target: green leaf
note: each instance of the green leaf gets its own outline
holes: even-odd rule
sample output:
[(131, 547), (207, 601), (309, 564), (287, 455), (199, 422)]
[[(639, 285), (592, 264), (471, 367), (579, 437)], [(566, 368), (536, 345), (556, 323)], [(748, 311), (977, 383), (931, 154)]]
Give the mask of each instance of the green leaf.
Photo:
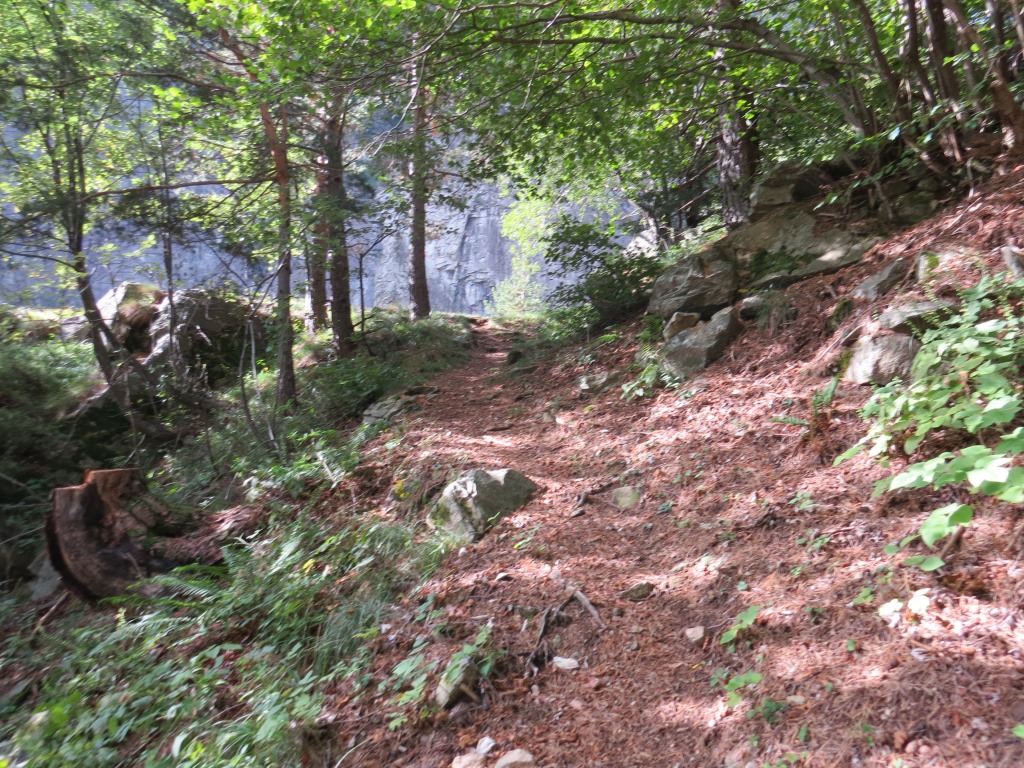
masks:
[(946, 564), (942, 559), (936, 556), (912, 556), (904, 559), (904, 564), (908, 566), (918, 566), (922, 571), (931, 572), (941, 567)]
[(1011, 731), (1014, 735), (1020, 738), (1024, 739), (1024, 722), (1013, 727)]
[(834, 459), (833, 466), (838, 466), (851, 458), (852, 458), (868, 448), (867, 443), (857, 443)]
[(973, 509), (967, 505), (954, 503), (933, 511), (919, 529), (922, 540), (929, 548), (933, 548), (938, 541), (953, 533), (959, 525), (968, 525), (973, 518)]

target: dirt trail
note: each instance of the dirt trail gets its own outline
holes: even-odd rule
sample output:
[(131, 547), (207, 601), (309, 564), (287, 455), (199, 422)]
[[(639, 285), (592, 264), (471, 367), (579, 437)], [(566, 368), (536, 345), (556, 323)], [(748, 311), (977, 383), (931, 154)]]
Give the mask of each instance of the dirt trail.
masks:
[[(780, 417), (809, 418), (811, 398), (831, 381), (818, 352), (830, 343), (823, 326), (837, 298), (883, 263), (883, 258), (839, 275), (808, 281), (786, 291), (800, 318), (778, 336), (751, 323), (727, 356), (703, 375), (649, 399), (626, 402), (618, 385), (597, 394), (581, 394), (576, 383), (582, 373), (627, 371), (636, 351), (635, 326), (611, 342), (507, 366), (513, 335), (485, 321), (477, 327), (471, 361), (434, 379), (437, 394), (421, 396), (421, 408), (372, 446), (366, 459), (374, 470), (360, 502), (391, 514), (422, 514), (422, 505), (457, 469), (513, 467), (542, 486), (535, 499), (473, 546), (451, 556), (423, 593), (407, 599), (378, 642), (373, 681), (383, 681), (422, 636), (433, 637), (426, 654), (440, 668), (489, 621), (502, 659), (478, 697), (393, 732), (387, 727), (391, 693), (356, 696), (344, 686), (333, 699), (337, 742), (355, 749), (342, 765), (444, 767), (487, 735), (498, 742), (493, 757), (516, 747), (530, 750), (539, 766), (928, 766), (1018, 766), (1024, 764), (1024, 747), (1008, 730), (1024, 717), (1024, 622), (1018, 623), (1024, 570), (1004, 545), (1016, 519), (1006, 506), (990, 511), (972, 530), (949, 575), (885, 569), (898, 562), (881, 548), (914, 530), (937, 496), (923, 491), (871, 502), (871, 484), (886, 473), (861, 457), (835, 470), (830, 459), (864, 434), (857, 412), (868, 392), (840, 388), (813, 432)], [(878, 605), (927, 588), (934, 607), (921, 618), (891, 627), (878, 617)], [(753, 670), (762, 677), (730, 708), (715, 672), (728, 678)], [(752, 605), (763, 608), (733, 648), (720, 643), (721, 633)], [(621, 510), (610, 501), (616, 487), (633, 487), (640, 495), (637, 505)], [(414, 620), (416, 609), (433, 592), (440, 615), (425, 624)], [(654, 593), (635, 602), (623, 592), (646, 581)], [(555, 655), (579, 661), (578, 671), (562, 671), (549, 661)], [(686, 638), (703, 626), (704, 639)], [(588, 601), (568, 599), (577, 589)]]

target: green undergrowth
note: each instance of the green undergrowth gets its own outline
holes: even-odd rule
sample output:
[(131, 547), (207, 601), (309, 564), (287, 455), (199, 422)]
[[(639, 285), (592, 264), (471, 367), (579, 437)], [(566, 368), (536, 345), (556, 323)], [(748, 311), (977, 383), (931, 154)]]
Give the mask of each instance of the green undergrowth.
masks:
[(78, 628), (57, 628), (27, 644), (23, 639), (8, 646), (5, 653), (46, 672), (32, 706), (0, 713), (7, 723), (0, 732), (29, 758), (28, 766), (210, 766), (273, 766), (305, 764), (321, 751), (318, 718), (323, 712), (327, 687), (360, 672), (370, 657), (365, 642), (376, 634), (386, 608), (397, 593), (434, 571), (448, 545), (440, 538), (417, 539), (408, 526), (363, 520), (330, 534), (313, 519), (273, 519), (262, 533), (225, 548), (223, 565), (189, 566), (150, 581), (147, 589), (156, 596), (122, 598)]
[[(38, 531), (52, 488), (81, 478), (75, 465), (83, 448), (74, 422), (59, 420), (59, 416), (69, 410), (97, 381), (98, 374), (91, 350), (87, 345), (54, 341), (38, 342), (0, 338), (0, 436), (0, 536), (0, 540), (10, 547), (18, 548), (21, 543), (36, 545)], [(0, 562), (0, 583), (6, 577)]]
[[(157, 491), (170, 506), (211, 510), (245, 499), (253, 501), (267, 495), (283, 495), (293, 500), (305, 498), (322, 485), (334, 486), (360, 462), (362, 445), (386, 426), (382, 424), (359, 425), (358, 420), (365, 408), (379, 399), (400, 393), (437, 373), (464, 363), (469, 354), (469, 319), (462, 316), (442, 315), (411, 323), (393, 310), (375, 310), (369, 317), (355, 356), (315, 363), (298, 370), (299, 400), (283, 409), (274, 405), (274, 374), (270, 369), (252, 371), (234, 386), (215, 393), (212, 407), (172, 451), (162, 451), (152, 476)], [(313, 355), (325, 342), (309, 336), (300, 342), (300, 350)]]
[[(906, 489), (954, 487), (1014, 504), (1024, 503), (1024, 469), (1019, 458), (1024, 452), (1021, 393), (1024, 388), (1024, 306), (1024, 280), (1009, 282), (1000, 275), (985, 278), (975, 287), (962, 291), (960, 313), (948, 318), (934, 318), (933, 327), (923, 333), (909, 382), (896, 381), (877, 390), (861, 412), (872, 424), (865, 438), (835, 461), (841, 462), (864, 450), (886, 466), (894, 453), (915, 459), (904, 470), (877, 483), (874, 495)], [(894, 555), (920, 538), (929, 551), (974, 519), (973, 504), (956, 502), (933, 510), (917, 533), (886, 549)], [(941, 557), (928, 553), (908, 556), (904, 562), (930, 571), (943, 566)]]

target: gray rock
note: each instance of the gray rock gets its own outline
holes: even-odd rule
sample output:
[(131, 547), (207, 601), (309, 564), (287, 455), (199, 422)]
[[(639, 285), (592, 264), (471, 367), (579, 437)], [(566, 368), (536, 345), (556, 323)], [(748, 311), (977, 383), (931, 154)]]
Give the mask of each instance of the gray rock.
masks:
[[(240, 300), (219, 292), (196, 289), (175, 293), (174, 308), (177, 328), (172, 340), (170, 302), (166, 297), (156, 308), (156, 316), (149, 328), (151, 350), (144, 363), (147, 369), (155, 372), (187, 364), (204, 364), (207, 368), (208, 376), (212, 379), (229, 371), (234, 375), (243, 352), (253, 353), (248, 344), (256, 344), (255, 357), (262, 356), (266, 348), (265, 335), (261, 317)], [(178, 359), (173, 354), (176, 350)]]
[(898, 258), (876, 274), (868, 278), (856, 287), (851, 293), (854, 298), (872, 301), (877, 299), (894, 288), (908, 273), (911, 263), (905, 258)]
[(893, 178), (881, 183), (882, 190), (887, 198), (895, 198), (906, 194), (913, 190), (914, 186), (909, 180), (901, 178)]
[(521, 749), (516, 749), (504, 754), (495, 764), (494, 768), (532, 768), (536, 765), (532, 754), (525, 750)]
[(881, 328), (903, 334), (921, 332), (943, 318), (953, 314), (956, 308), (951, 302), (943, 301), (924, 301), (905, 304), (888, 308), (879, 318), (878, 322)]
[(821, 231), (818, 220), (799, 208), (791, 207), (781, 210), (769, 216), (738, 228), (716, 245), (733, 256), (737, 264), (750, 264), (756, 258), (766, 258), (770, 261), (774, 255), (783, 255), (791, 260), (804, 261), (818, 257), (834, 249), (853, 247), (858, 239), (850, 232), (834, 228)]
[(738, 286), (736, 271), (731, 259), (720, 249), (713, 246), (701, 253), (687, 256), (664, 272), (655, 282), (647, 313), (667, 320), (678, 312), (691, 312), (707, 316), (732, 302)]
[(31, 585), (30, 600), (40, 600), (51, 596), (56, 592), (60, 584), (61, 577), (52, 564), (48, 554), (44, 552), (38, 556), (32, 564), (31, 569), (35, 577)]
[(894, 222), (898, 224), (907, 225), (915, 224), (929, 217), (935, 210), (937, 206), (935, 195), (921, 189), (916, 190), (892, 199), (891, 204)]
[(916, 273), (917, 281), (924, 283), (942, 273), (964, 258), (964, 252), (957, 250), (946, 250), (934, 252), (925, 251), (917, 256)]
[(742, 325), (731, 307), (718, 312), (704, 326), (686, 333), (678, 335), (665, 344), (660, 351), (662, 362), (671, 373), (680, 378), (690, 375), (704, 368), (719, 357), (727, 347), (742, 331)]
[(832, 274), (848, 266), (858, 263), (869, 248), (874, 244), (875, 240), (869, 240), (856, 243), (848, 247), (837, 247), (828, 251), (799, 269), (793, 271), (790, 275), (798, 281), (818, 276)]
[(698, 625), (698, 626), (687, 628), (684, 632), (687, 639), (691, 642), (697, 644), (702, 642), (706, 634), (706, 628), (703, 626)]
[(427, 522), (433, 528), (446, 531), (458, 537), (477, 541), (504, 516), (526, 504), (537, 489), (537, 485), (520, 472), (512, 469), (490, 470), (475, 469), (448, 485), (443, 491), (437, 503), (428, 515)]
[(755, 213), (759, 213), (769, 208), (801, 201), (819, 194), (822, 185), (829, 181), (819, 167), (802, 165), (795, 162), (785, 162), (771, 169), (755, 183), (751, 195), (751, 205)]
[(640, 602), (646, 599), (652, 595), (654, 591), (654, 584), (645, 581), (634, 585), (619, 594), (619, 598), (635, 602)]
[(854, 345), (851, 360), (844, 376), (844, 381), (861, 385), (873, 383), (880, 385), (885, 385), (897, 377), (907, 381), (910, 377), (914, 358), (921, 346), (920, 342), (911, 336), (900, 334), (882, 336), (862, 337)]
[(756, 320), (766, 312), (773, 306), (779, 302), (779, 298), (782, 294), (775, 291), (764, 291), (748, 296), (741, 300), (738, 306), (738, 314), (740, 319), (749, 321)]
[(610, 372), (600, 372), (598, 373), (588, 374), (582, 375), (578, 381), (578, 387), (581, 392), (593, 394), (599, 393), (615, 383), (618, 377)]
[(1024, 251), (1016, 246), (1005, 246), (1000, 249), (1006, 267), (1010, 274), (1015, 280), (1024, 277)]
[(760, 291), (784, 288), (798, 281), (798, 278), (793, 277), (790, 272), (772, 272), (753, 281), (747, 288), (752, 291)]
[(699, 323), (701, 318), (699, 314), (693, 313), (675, 312), (668, 320), (662, 332), (663, 339), (667, 341), (681, 332), (695, 326)]
[(372, 424), (379, 421), (390, 422), (403, 413), (417, 407), (414, 399), (401, 395), (396, 395), (376, 402), (367, 407), (362, 414), (362, 424)]

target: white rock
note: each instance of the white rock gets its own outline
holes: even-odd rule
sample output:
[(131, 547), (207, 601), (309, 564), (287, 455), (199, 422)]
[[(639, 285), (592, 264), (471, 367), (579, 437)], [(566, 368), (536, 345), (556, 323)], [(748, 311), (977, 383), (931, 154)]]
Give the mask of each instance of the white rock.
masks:
[(552, 662), (556, 668), (566, 671), (579, 670), (580, 664), (577, 659), (555, 656), (552, 660)]
[(690, 642), (695, 643), (703, 642), (706, 632), (706, 628), (700, 625), (685, 629), (685, 635)]
[(485, 768), (486, 764), (486, 759), (484, 755), (474, 750), (463, 755), (456, 757), (451, 764), (451, 768)]
[(495, 764), (494, 768), (533, 768), (535, 764), (533, 756), (525, 750), (521, 749), (517, 749), (503, 755)]
[(476, 747), (477, 752), (482, 755), (487, 755), (493, 749), (496, 744), (496, 740), (486, 735), (485, 737), (481, 738)]

